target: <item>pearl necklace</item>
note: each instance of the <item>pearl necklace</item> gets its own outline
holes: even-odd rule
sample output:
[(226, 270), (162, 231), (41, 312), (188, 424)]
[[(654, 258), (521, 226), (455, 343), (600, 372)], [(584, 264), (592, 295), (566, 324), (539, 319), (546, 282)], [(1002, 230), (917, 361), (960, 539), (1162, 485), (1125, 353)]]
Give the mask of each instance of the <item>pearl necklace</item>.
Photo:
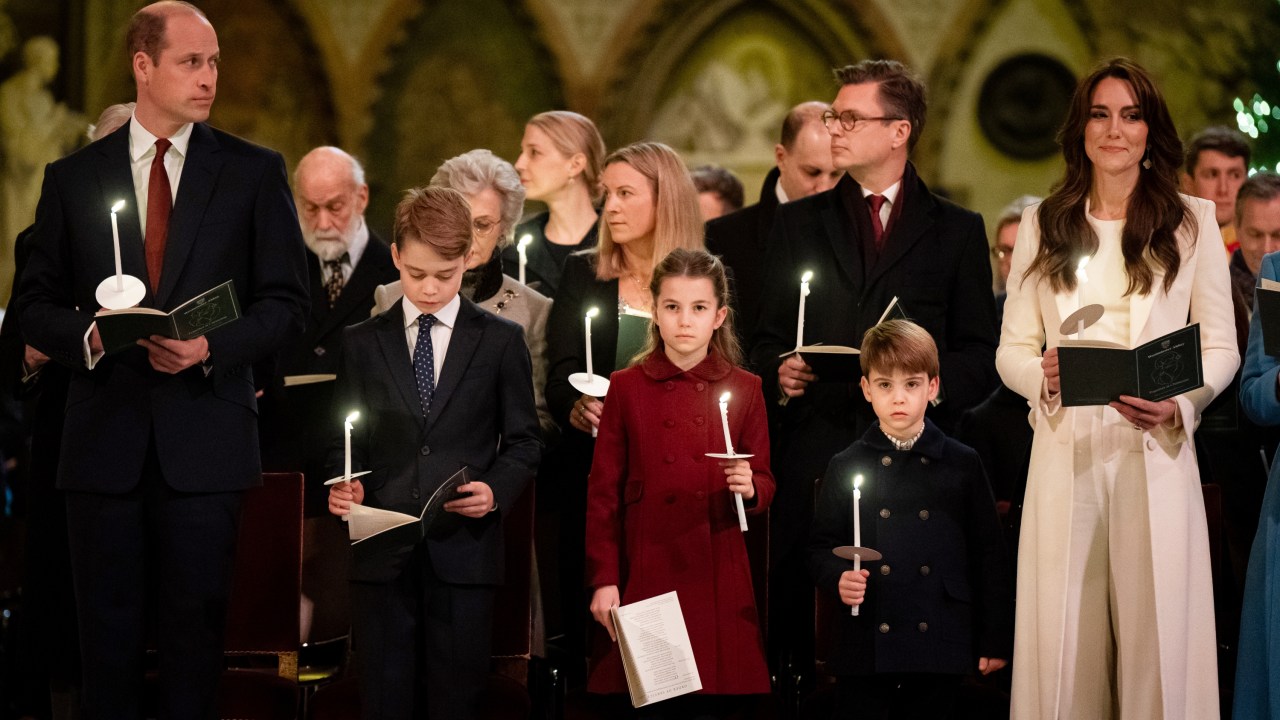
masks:
[(909, 451), (922, 435), (925, 425), (922, 423), (919, 431), (912, 437), (906, 440), (900, 440), (892, 436), (881, 427), (882, 431), (892, 444), (897, 451)]

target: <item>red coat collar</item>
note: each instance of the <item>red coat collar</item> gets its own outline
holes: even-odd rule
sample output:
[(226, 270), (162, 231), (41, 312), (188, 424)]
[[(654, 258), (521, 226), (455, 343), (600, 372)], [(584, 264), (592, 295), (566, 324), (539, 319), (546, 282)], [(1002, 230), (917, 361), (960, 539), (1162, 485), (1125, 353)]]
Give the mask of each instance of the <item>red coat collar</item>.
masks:
[(657, 350), (645, 358), (640, 364), (644, 373), (653, 380), (662, 381), (670, 379), (687, 372), (691, 376), (709, 382), (719, 381), (726, 377), (733, 370), (733, 365), (721, 357), (718, 353), (713, 350), (709, 352), (706, 358), (697, 365), (686, 372), (673, 364), (661, 350)]

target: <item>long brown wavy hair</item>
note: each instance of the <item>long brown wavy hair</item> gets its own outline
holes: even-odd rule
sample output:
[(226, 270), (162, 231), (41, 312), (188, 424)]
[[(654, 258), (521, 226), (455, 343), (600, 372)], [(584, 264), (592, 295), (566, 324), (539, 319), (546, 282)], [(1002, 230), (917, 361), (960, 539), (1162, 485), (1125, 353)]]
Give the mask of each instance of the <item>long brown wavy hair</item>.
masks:
[(1125, 58), (1114, 58), (1103, 63), (1077, 85), (1068, 114), (1058, 136), (1066, 164), (1066, 174), (1039, 208), (1040, 246), (1024, 278), (1037, 271), (1048, 280), (1054, 292), (1070, 291), (1076, 287), (1076, 265), (1081, 255), (1094, 255), (1100, 241), (1085, 217), (1085, 206), (1092, 188), (1093, 166), (1086, 153), (1084, 143), (1085, 130), (1090, 118), (1093, 92), (1103, 78), (1116, 78), (1128, 82), (1148, 129), (1146, 158), (1152, 166), (1143, 169), (1128, 201), (1121, 245), (1128, 282), (1125, 295), (1150, 293), (1154, 278), (1153, 264), (1164, 270), (1163, 286), (1166, 291), (1173, 286), (1182, 261), (1176, 234), (1181, 224), (1189, 222), (1194, 240), (1196, 219), (1178, 192), (1177, 172), (1183, 160), (1182, 146), (1162, 95), (1144, 68)]
[[(713, 332), (710, 342), (710, 349), (735, 366), (742, 366), (742, 351), (737, 336), (733, 329), (734, 312), (730, 302), (730, 292), (725, 267), (717, 257), (703, 249), (676, 248), (664, 257), (655, 268), (650, 287), (655, 306), (655, 315), (662, 284), (667, 278), (682, 277), (695, 279), (705, 278), (711, 281), (718, 309), (725, 306), (729, 309), (724, 322)], [(631, 361), (634, 366), (653, 353), (663, 351), (664, 345), (656, 320), (650, 320), (649, 332), (644, 346)]]

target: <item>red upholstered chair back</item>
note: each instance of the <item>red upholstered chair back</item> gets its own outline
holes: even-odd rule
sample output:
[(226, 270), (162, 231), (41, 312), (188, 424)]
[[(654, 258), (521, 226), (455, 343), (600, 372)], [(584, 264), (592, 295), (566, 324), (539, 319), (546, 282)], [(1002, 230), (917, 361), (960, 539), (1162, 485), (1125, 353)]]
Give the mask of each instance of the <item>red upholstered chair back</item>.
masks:
[(529, 660), (532, 654), (533, 622), (531, 583), (533, 554), (534, 520), (534, 487), (532, 482), (508, 514), (504, 515), (505, 563), (504, 584), (498, 591), (495, 601), (492, 642), (493, 668), (496, 673), (517, 681), (522, 685), (527, 685)]
[(247, 491), (236, 554), (226, 638), (226, 653), (231, 654), (275, 654), (281, 656), (281, 675), (288, 678), (290, 670), (296, 680), (296, 655), (298, 648), (303, 526), (303, 476), (299, 473), (268, 473), (263, 475), (263, 485)]

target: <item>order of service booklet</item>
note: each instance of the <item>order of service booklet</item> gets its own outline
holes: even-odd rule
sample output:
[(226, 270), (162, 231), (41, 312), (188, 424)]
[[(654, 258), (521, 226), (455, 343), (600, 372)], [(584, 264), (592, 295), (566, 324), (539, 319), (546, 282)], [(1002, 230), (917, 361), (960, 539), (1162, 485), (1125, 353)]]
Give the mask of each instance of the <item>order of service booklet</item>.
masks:
[(472, 482), (469, 468), (463, 467), (435, 490), (418, 517), (399, 512), (353, 504), (349, 515), (348, 530), (354, 556), (360, 558), (386, 551), (415, 545), (425, 538), (438, 518), (444, 513), (443, 504), (466, 495), (457, 491), (459, 486)]
[(1063, 406), (1105, 405), (1125, 394), (1155, 402), (1204, 386), (1199, 325), (1193, 324), (1132, 349), (1096, 341), (1064, 339), (1059, 346), (1061, 397)]
[(118, 310), (100, 310), (94, 316), (105, 353), (109, 354), (135, 345), (138, 340), (156, 335), (179, 340), (191, 340), (240, 318), (240, 311), (232, 281), (229, 280), (187, 301), (168, 313), (157, 309), (136, 307)]
[(1265, 354), (1271, 357), (1280, 357), (1280, 282), (1261, 277), (1258, 282), (1256, 290), (1256, 298), (1263, 335), (1263, 344)]
[(611, 608), (611, 614), (633, 707), (637, 708), (700, 690), (702, 686), (677, 594), (673, 591), (625, 606)]
[[(784, 357), (799, 353), (817, 378), (817, 382), (857, 382), (861, 379), (860, 349), (846, 346), (814, 344), (796, 348), (780, 355)], [(895, 295), (877, 321), (877, 325), (891, 319), (910, 319)]]

